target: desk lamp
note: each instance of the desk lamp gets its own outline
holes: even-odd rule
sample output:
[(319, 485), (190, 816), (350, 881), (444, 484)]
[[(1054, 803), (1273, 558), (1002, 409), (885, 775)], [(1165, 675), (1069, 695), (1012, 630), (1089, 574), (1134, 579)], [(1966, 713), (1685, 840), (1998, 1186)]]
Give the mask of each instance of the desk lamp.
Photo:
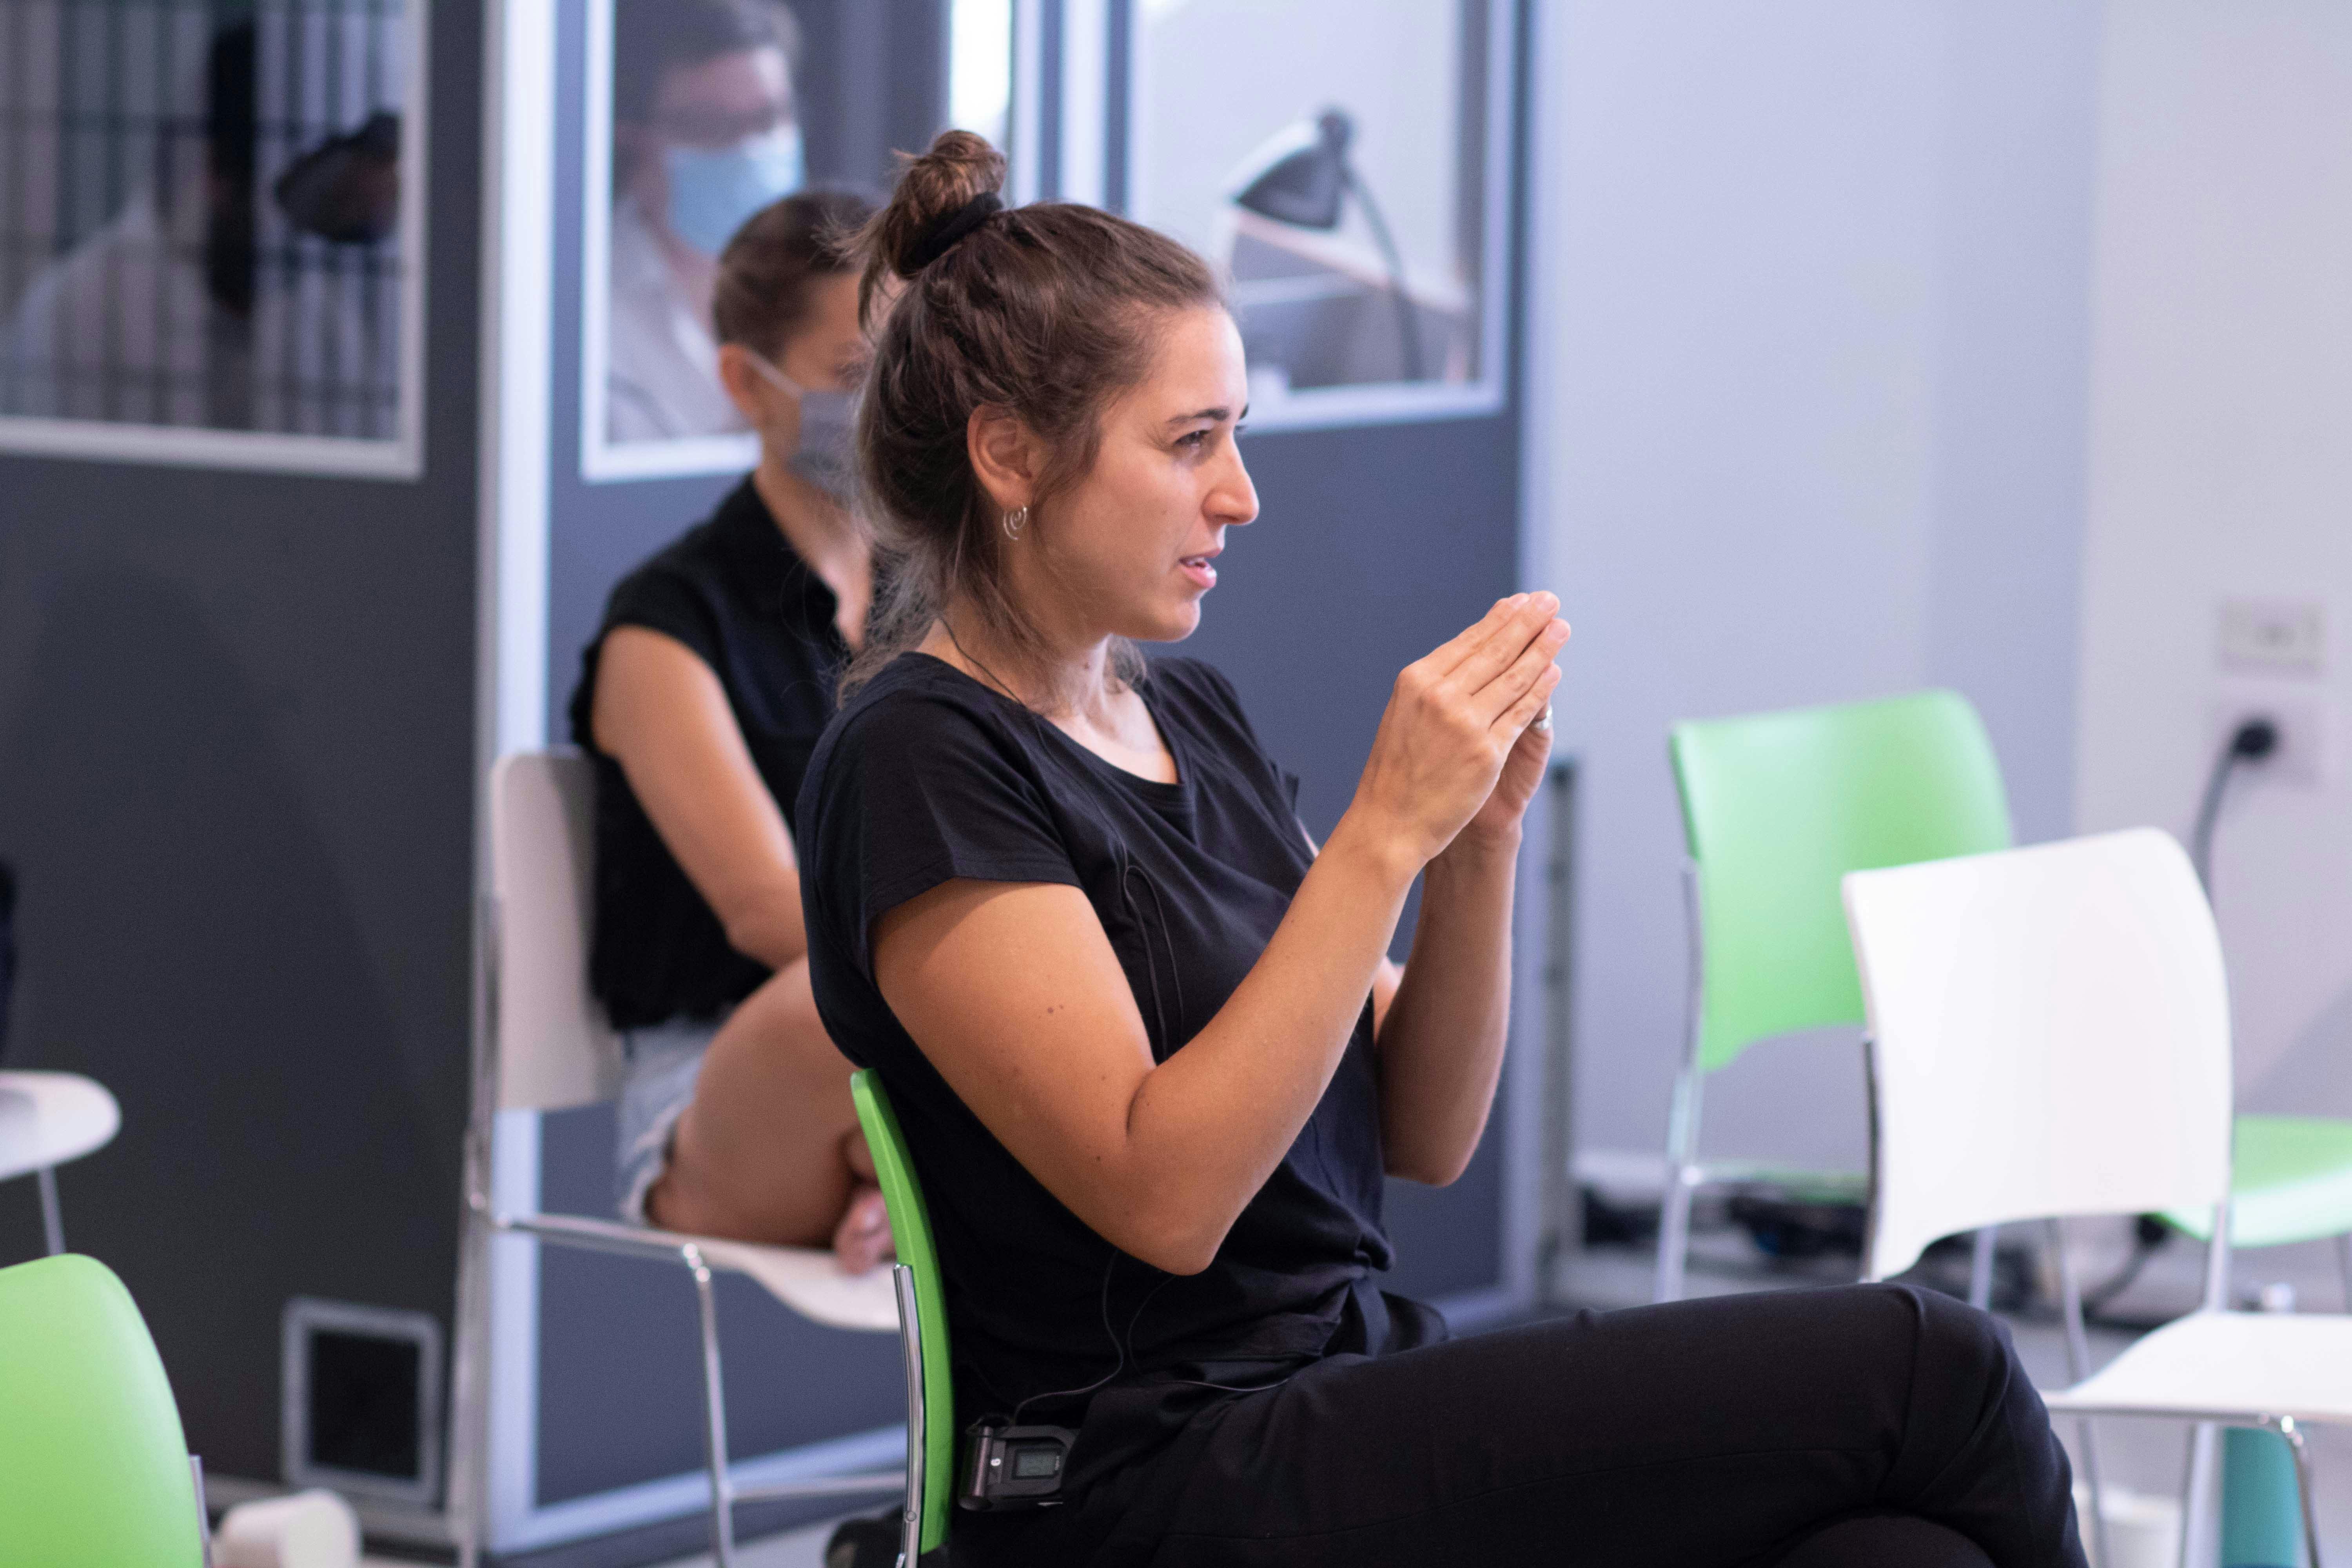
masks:
[(1337, 107), (1325, 110), (1310, 128), (1299, 126), (1275, 140), (1273, 159), (1246, 181), (1231, 199), (1243, 209), (1293, 226), (1328, 231), (1339, 225), (1345, 195), (1354, 193), (1388, 268), (1397, 316), (1404, 380), (1423, 380), (1422, 353), (1402, 258), (1378, 205), (1354, 169), (1348, 153), (1354, 131), (1351, 117)]

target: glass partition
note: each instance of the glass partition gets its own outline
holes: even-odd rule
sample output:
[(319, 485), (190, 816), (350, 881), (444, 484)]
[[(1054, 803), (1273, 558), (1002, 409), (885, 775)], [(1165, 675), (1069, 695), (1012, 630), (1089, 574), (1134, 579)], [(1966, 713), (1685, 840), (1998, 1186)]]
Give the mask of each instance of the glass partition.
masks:
[(422, 0), (0, 0), (0, 448), (391, 475), (418, 471), (422, 132), (416, 43)]
[(1130, 215), (1181, 238), (1224, 271), (1251, 363), (1253, 421), (1268, 426), (1493, 412), (1501, 406), (1501, 293), (1507, 284), (1511, 8), (1484, 0), (1135, 0), (1128, 21), (1125, 135), (1124, 203)]

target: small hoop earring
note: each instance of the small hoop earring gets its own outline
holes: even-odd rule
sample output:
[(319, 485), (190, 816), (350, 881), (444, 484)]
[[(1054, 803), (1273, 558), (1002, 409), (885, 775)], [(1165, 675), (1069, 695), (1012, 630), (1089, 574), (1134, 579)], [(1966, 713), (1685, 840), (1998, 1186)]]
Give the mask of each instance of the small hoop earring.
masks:
[(1008, 540), (1017, 542), (1029, 518), (1030, 509), (1026, 504), (1003, 513), (1002, 520), (1003, 530)]

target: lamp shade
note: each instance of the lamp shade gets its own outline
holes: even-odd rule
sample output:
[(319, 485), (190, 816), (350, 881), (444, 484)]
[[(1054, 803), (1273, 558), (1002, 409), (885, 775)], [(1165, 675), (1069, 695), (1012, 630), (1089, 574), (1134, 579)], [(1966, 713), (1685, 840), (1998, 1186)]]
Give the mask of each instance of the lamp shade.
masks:
[(1278, 155), (1234, 195), (1234, 204), (1250, 212), (1297, 226), (1327, 230), (1337, 226), (1349, 181), (1347, 153), (1352, 135), (1352, 121), (1343, 110), (1327, 110), (1314, 124), (1311, 141)]

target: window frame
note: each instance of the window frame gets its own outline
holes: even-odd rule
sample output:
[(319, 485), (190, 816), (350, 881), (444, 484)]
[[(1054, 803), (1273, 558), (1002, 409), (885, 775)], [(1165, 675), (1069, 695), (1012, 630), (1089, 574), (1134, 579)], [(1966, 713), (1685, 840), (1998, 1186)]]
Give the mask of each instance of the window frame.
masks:
[(591, 0), (586, 8), (586, 45), (584, 52), (581, 300), (580, 465), (583, 480), (592, 483), (743, 472), (757, 465), (759, 437), (752, 432), (627, 442), (609, 441), (608, 377), (610, 365), (612, 168), (614, 0)]

